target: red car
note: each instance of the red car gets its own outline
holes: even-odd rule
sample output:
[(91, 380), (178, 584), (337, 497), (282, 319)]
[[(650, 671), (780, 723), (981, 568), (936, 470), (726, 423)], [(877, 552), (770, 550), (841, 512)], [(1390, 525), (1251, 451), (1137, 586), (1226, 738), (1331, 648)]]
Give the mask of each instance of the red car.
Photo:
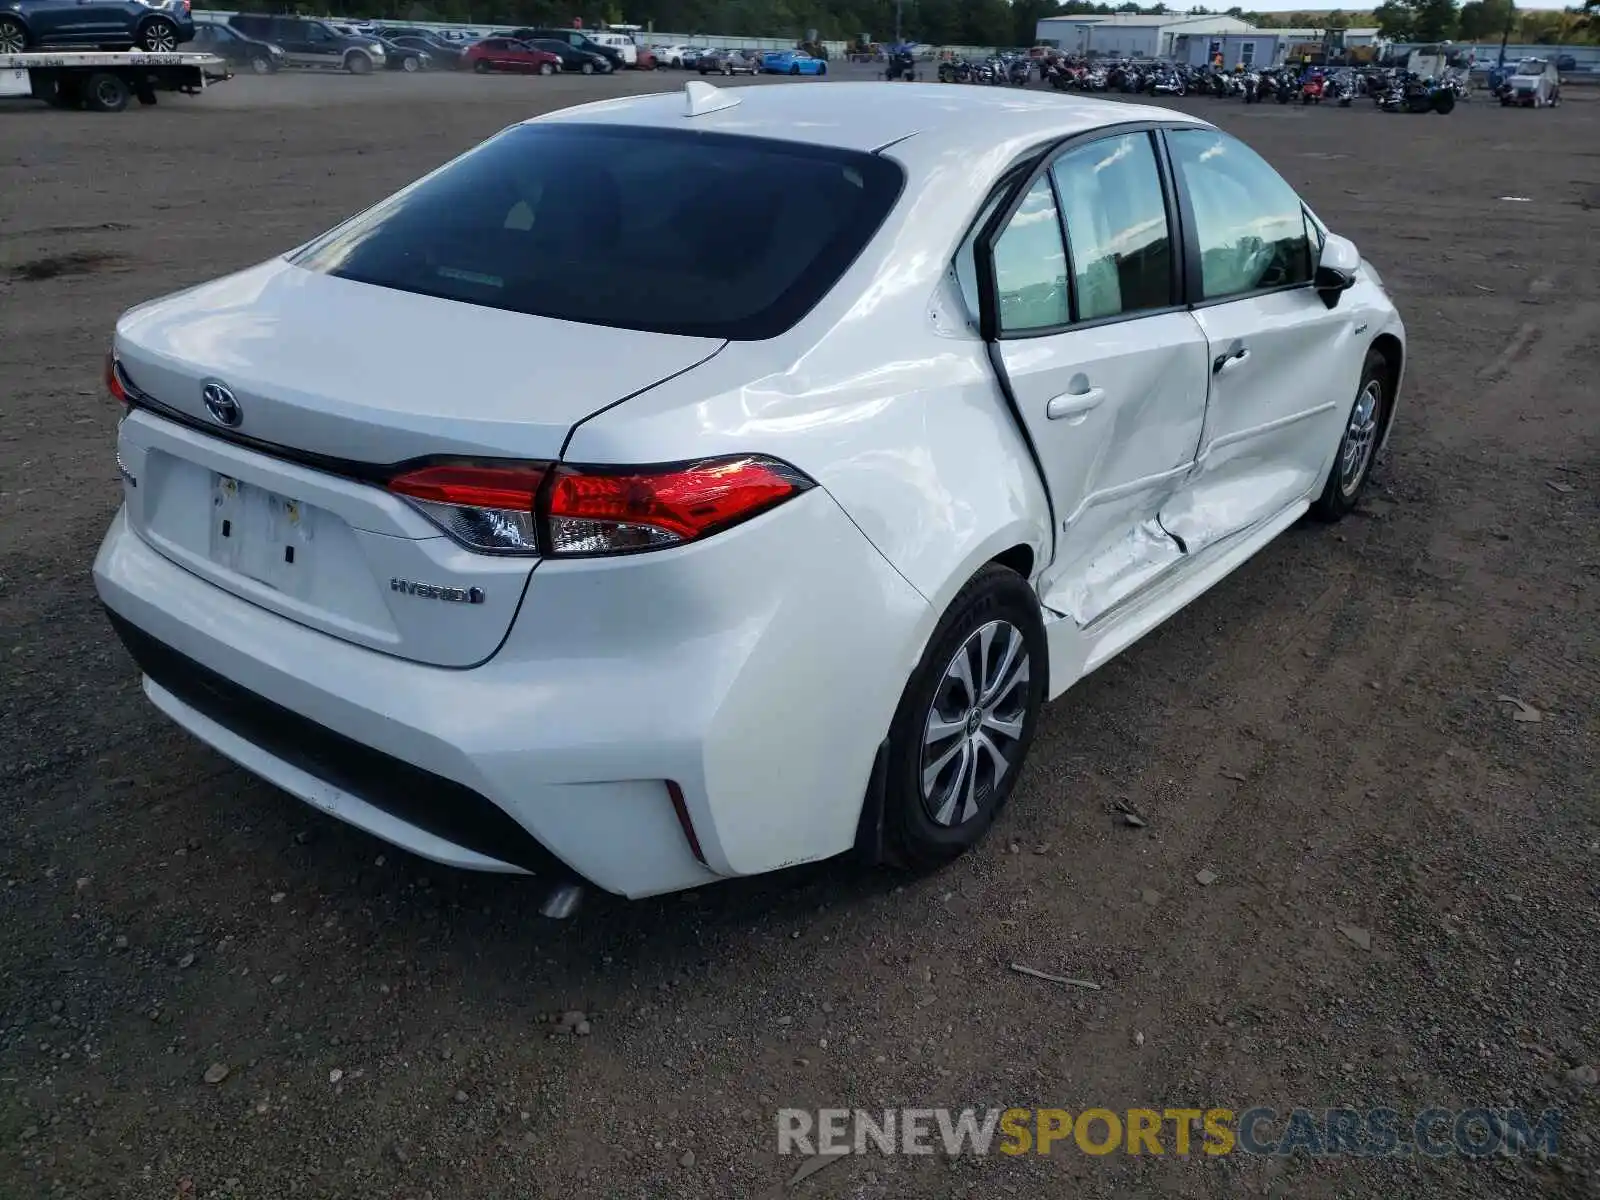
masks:
[(460, 65), (481, 74), (496, 71), (550, 75), (561, 70), (561, 60), (556, 54), (534, 48), (516, 40), (505, 38), (490, 38), (471, 45), (462, 56)]

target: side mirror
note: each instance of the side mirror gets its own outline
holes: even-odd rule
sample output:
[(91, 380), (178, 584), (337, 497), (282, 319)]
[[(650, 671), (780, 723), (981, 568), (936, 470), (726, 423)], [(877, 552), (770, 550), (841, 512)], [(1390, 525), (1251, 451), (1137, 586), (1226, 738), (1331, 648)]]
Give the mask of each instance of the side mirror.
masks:
[(1337, 305), (1340, 294), (1354, 285), (1361, 260), (1356, 246), (1347, 239), (1331, 233), (1326, 236), (1314, 277), (1313, 286), (1330, 309)]

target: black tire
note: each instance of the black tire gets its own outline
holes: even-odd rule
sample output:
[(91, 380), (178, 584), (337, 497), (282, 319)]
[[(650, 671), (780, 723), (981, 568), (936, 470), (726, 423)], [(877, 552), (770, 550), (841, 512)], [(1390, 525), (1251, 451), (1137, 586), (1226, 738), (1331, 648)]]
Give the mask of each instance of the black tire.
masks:
[(132, 95), (129, 85), (118, 75), (103, 72), (90, 75), (84, 86), (84, 102), (89, 111), (109, 113), (120, 112), (127, 108)]
[[(484, 74), (491, 72), (491, 64), (483, 59), (475, 60), (473, 68), (475, 73)], [(546, 63), (541, 65), (541, 73), (544, 73), (550, 64)]]
[(82, 105), (81, 89), (76, 80), (60, 79), (47, 79), (42, 82), (36, 81), (33, 86), (33, 96), (54, 108), (68, 110), (79, 109)]
[(554, 65), (548, 62), (540, 63), (539, 70), (539, 74), (543, 76), (548, 76), (553, 75), (555, 70)]
[(369, 75), (373, 69), (372, 59), (364, 53), (359, 51), (353, 51), (347, 55), (344, 61), (345, 69), (353, 75)]
[(827, 75), (827, 66), (825, 62), (819, 66), (817, 73), (818, 77), (823, 77)]
[(401, 63), (401, 71), (408, 73), (414, 73), (420, 70), (422, 65), (420, 59), (413, 56), (407, 55), (402, 58)]
[(585, 75), (592, 75), (595, 69), (593, 64), (585, 60), (580, 68), (581, 73)]
[(148, 52), (171, 53), (176, 51), (180, 42), (178, 26), (166, 17), (155, 16), (148, 19), (139, 29), (136, 36), (137, 48)]
[(801, 72), (799, 66), (796, 64), (792, 64), (789, 73), (792, 76), (799, 76)]
[[(1330, 523), (1342, 519), (1358, 505), (1363, 490), (1371, 474), (1392, 402), (1388, 364), (1380, 350), (1372, 349), (1367, 354), (1356, 396), (1341, 429), (1340, 441), (1322, 495), (1311, 505), (1310, 514), (1317, 520)], [(1363, 409), (1370, 390), (1373, 394), (1370, 412)], [(1356, 438), (1364, 438), (1364, 449), (1352, 448)]]
[[(1046, 692), (1048, 652), (1037, 600), (1025, 579), (1008, 569), (990, 563), (962, 588), (941, 620), (904, 691), (890, 731), (883, 816), (886, 857), (895, 864), (916, 871), (932, 870), (949, 862), (982, 840), (1014, 789), (1036, 729)], [(996, 781), (992, 756), (973, 749), (948, 752), (970, 736), (973, 722), (929, 747), (925, 736), (936, 713), (943, 719), (971, 707), (947, 673), (964, 650), (971, 672), (980, 631), (999, 621), (1020, 636), (1028, 678), (1006, 688), (991, 700), (986, 711), (1020, 728), (1014, 740), (979, 724), (975, 728), (997, 746), (1003, 741), (1007, 767)], [(935, 799), (926, 799), (923, 785), (925, 748), (934, 760), (947, 759), (934, 780)], [(971, 795), (971, 815), (958, 790), (969, 755), (978, 762)], [(1002, 645), (997, 636), (990, 657), (999, 655)], [(940, 800), (949, 807), (940, 821)], [(951, 791), (947, 798), (937, 795), (946, 785)], [(984, 669), (985, 676), (998, 665), (992, 661)]]
[(19, 53), (27, 49), (31, 41), (26, 27), (18, 20), (9, 16), (0, 16), (0, 53)]
[(276, 69), (271, 59), (264, 55), (252, 55), (249, 64), (253, 72), (258, 75), (271, 73)]
[(1431, 108), (1440, 115), (1447, 115), (1452, 112), (1456, 102), (1456, 98), (1453, 92), (1446, 90), (1442, 90), (1434, 94), (1431, 100)]

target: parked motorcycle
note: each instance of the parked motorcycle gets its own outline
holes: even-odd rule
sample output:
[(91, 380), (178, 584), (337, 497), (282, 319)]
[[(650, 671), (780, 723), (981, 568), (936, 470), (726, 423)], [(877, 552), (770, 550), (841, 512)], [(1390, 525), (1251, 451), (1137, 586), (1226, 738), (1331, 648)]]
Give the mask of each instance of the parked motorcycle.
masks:
[(1379, 98), (1379, 106), (1383, 111), (1419, 113), (1434, 112), (1446, 116), (1455, 108), (1456, 96), (1452, 88), (1438, 85), (1432, 80), (1401, 72), (1388, 93)]
[(883, 78), (889, 81), (915, 81), (918, 77), (916, 59), (913, 53), (906, 50), (890, 55)]
[(1012, 85), (1019, 86), (1026, 86), (1030, 81), (1032, 70), (1031, 63), (1026, 59), (1018, 57), (1011, 59), (1006, 68), (1006, 81)]
[(1243, 75), (1242, 83), (1243, 97), (1246, 104), (1256, 104), (1260, 98), (1262, 79), (1256, 72), (1248, 72)]
[(1325, 85), (1321, 75), (1313, 75), (1301, 85), (1300, 98), (1303, 105), (1320, 104), (1323, 98)]
[(1187, 89), (1184, 79), (1176, 70), (1168, 70), (1163, 72), (1159, 72), (1151, 76), (1149, 85), (1150, 93), (1156, 96), (1172, 96), (1181, 97), (1186, 95)]

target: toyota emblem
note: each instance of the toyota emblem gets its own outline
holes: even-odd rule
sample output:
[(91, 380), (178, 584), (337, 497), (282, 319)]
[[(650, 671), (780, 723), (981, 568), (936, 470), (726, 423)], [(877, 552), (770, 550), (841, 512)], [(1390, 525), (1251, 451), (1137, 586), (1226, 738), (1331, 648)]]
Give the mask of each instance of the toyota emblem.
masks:
[(226, 427), (236, 427), (242, 422), (242, 409), (234, 395), (227, 387), (217, 383), (211, 383), (204, 386), (202, 396), (205, 407), (212, 419)]

